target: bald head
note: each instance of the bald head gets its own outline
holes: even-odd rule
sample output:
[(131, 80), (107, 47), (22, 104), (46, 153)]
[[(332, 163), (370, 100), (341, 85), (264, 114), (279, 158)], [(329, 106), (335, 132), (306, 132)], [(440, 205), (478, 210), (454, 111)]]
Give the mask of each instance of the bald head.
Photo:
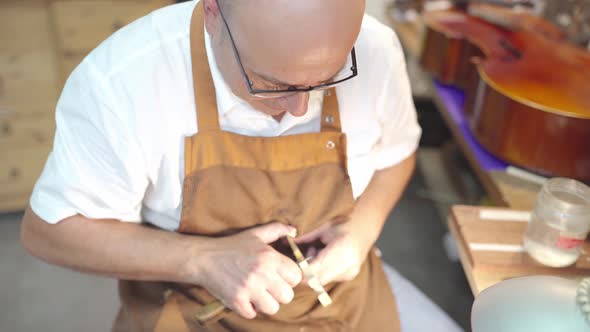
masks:
[[(298, 79), (289, 83), (302, 85), (313, 83), (314, 75), (321, 79), (328, 79), (345, 61), (358, 35), (364, 11), (364, 1), (355, 0), (224, 0), (222, 10), (226, 7), (231, 8), (228, 22), (236, 43), (244, 62), (267, 74), (276, 70), (281, 71), (287, 70), (287, 66), (301, 71)], [(308, 71), (310, 77), (305, 77)]]
[[(365, 6), (365, 0), (218, 0), (221, 11), (226, 19), (246, 71), (257, 88), (265, 89), (270, 87), (269, 81), (291, 86), (310, 86), (325, 82), (339, 72), (347, 62), (351, 50), (359, 34)], [(215, 0), (205, 0), (205, 7), (207, 28), (213, 39), (219, 43), (220, 52), (231, 52), (231, 45), (223, 48), (227, 33), (220, 16), (215, 16), (215, 10), (219, 10)], [(224, 57), (216, 55), (222, 62)]]
[(249, 2), (246, 0), (218, 0), (219, 5), (221, 10), (225, 16), (227, 18), (231, 17), (236, 9), (243, 4)]

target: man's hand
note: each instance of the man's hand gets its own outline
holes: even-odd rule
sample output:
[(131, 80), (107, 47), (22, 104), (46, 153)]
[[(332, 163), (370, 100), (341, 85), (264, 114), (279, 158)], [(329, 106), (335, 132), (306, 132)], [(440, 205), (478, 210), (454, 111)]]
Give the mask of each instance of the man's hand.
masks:
[[(355, 202), (354, 208), (350, 215), (342, 220), (335, 220), (295, 240), (302, 247), (318, 240), (326, 246), (315, 254), (315, 259), (311, 260), (311, 266), (318, 276), (322, 285), (334, 281), (343, 281), (353, 279), (358, 273), (362, 264), (376, 241), (391, 209), (399, 199), (412, 173), (415, 162), (415, 153), (406, 159), (393, 166), (375, 172), (371, 181), (363, 193)], [(307, 258), (311, 255), (307, 252), (303, 252)]]
[(349, 281), (356, 277), (365, 258), (367, 253), (366, 245), (356, 237), (350, 226), (349, 221), (334, 221), (324, 225), (316, 230), (296, 239), (296, 242), (303, 247), (308, 243), (320, 241), (325, 247), (317, 251), (313, 246), (303, 254), (307, 257), (313, 256), (310, 262), (310, 266), (319, 279), (322, 285), (336, 281)]
[(285, 304), (290, 302), (294, 296), (293, 288), (300, 282), (302, 277), (300, 269), (294, 261), (274, 250), (269, 244), (288, 234), (293, 235), (295, 228), (275, 222), (244, 231), (235, 235), (219, 238), (210, 238), (200, 250), (197, 257), (200, 272), (197, 283), (205, 288), (213, 295), (222, 301), (225, 305), (245, 318), (251, 319), (255, 317), (257, 312), (273, 315), (279, 310), (279, 303)]

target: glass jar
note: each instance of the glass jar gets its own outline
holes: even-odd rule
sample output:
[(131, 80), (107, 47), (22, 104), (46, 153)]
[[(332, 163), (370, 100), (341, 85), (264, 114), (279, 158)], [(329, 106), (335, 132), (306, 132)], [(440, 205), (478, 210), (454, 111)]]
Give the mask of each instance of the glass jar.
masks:
[(582, 246), (590, 230), (590, 188), (578, 181), (562, 178), (554, 178), (547, 181), (537, 196), (531, 219), (524, 236), (524, 248), (531, 257), (542, 264), (553, 267), (564, 267), (574, 264), (580, 256)]

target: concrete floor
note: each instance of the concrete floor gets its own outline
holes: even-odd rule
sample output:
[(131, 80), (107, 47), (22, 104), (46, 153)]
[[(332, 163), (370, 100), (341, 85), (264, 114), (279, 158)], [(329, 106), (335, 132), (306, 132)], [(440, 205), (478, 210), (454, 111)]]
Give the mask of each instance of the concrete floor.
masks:
[[(448, 230), (434, 202), (421, 198), (419, 193), (430, 192), (431, 188), (427, 187), (419, 166), (409, 186), (401, 200), (391, 213), (378, 242), (379, 247), (383, 253), (383, 258), (421, 290), (445, 311), (467, 331), (470, 331), (469, 318), (473, 297), (459, 261), (451, 261), (443, 243)], [(441, 171), (440, 176), (444, 176)]]
[(118, 301), (115, 281), (81, 274), (46, 264), (29, 256), (19, 243), (19, 227), (21, 214), (0, 215), (0, 332), (25, 332), (42, 331), (46, 332), (81, 331), (109, 331), (115, 314), (118, 309)]

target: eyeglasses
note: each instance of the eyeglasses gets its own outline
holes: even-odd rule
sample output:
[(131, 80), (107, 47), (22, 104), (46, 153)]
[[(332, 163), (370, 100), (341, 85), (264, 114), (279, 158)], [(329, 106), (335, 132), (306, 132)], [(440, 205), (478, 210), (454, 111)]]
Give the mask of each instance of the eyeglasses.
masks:
[(274, 98), (285, 97), (304, 92), (308, 92), (318, 90), (324, 90), (351, 79), (358, 75), (357, 69), (356, 56), (354, 47), (352, 48), (350, 57), (344, 69), (342, 70), (332, 78), (330, 82), (308, 87), (302, 87), (290, 86), (285, 89), (256, 89), (253, 85), (253, 83), (247, 74), (243, 65), (228, 24), (222, 12), (217, 0), (215, 0), (219, 9), (220, 15), (228, 32), (229, 37), (231, 42), (234, 54), (249, 92), (253, 96), (261, 98)]

